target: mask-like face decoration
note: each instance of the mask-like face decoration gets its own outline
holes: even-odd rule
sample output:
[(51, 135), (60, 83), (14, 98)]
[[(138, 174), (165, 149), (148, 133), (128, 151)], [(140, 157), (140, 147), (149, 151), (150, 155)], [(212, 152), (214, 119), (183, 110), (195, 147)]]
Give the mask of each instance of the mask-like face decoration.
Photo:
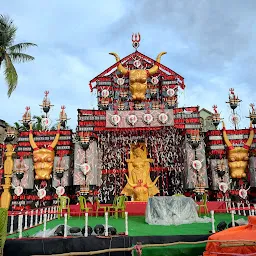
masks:
[(244, 145), (243, 147), (234, 147), (229, 140), (227, 135), (226, 132), (224, 122), (223, 124), (223, 137), (225, 142), (228, 147), (228, 155), (227, 153), (229, 167), (231, 176), (233, 178), (238, 178), (238, 179), (246, 177), (246, 170), (248, 165), (248, 161), (249, 157), (248, 156), (249, 150), (253, 140), (254, 136), (254, 131), (252, 127), (252, 124), (250, 124), (250, 133), (249, 137), (247, 141)]
[(35, 178), (37, 180), (48, 180), (51, 178), (52, 168), (53, 170), (54, 156), (54, 149), (58, 142), (60, 135), (60, 126), (59, 124), (57, 133), (55, 138), (51, 145), (46, 148), (39, 149), (36, 144), (33, 138), (32, 127), (33, 126), (30, 126), (30, 130), (29, 137), (31, 146), (33, 149), (33, 156), (35, 172), (36, 173)]
[[(147, 70), (138, 70), (140, 69), (134, 70), (129, 70), (124, 67), (120, 62), (117, 68), (123, 75), (125, 75), (129, 74), (130, 84), (130, 92), (131, 90), (133, 100), (140, 101), (145, 100), (145, 96), (147, 88), (147, 78), (152, 75), (156, 73), (158, 70), (158, 65), (156, 64), (151, 68)], [(165, 52), (161, 52), (157, 57), (156, 62), (160, 63), (161, 57), (163, 55), (167, 53)], [(115, 56), (117, 62), (121, 61), (120, 60), (120, 57), (115, 53), (109, 53), (114, 56)]]

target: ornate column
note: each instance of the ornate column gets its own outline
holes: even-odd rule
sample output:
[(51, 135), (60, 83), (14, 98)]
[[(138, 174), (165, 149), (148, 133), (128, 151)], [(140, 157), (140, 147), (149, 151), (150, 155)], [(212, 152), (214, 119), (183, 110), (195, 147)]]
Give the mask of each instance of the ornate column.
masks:
[(12, 174), (13, 170), (13, 165), (14, 165), (12, 156), (13, 156), (14, 152), (15, 154), (13, 145), (9, 144), (7, 144), (6, 147), (6, 154), (5, 152), (6, 159), (4, 163), (4, 177), (5, 183), (3, 186), (4, 191), (1, 196), (1, 208), (9, 209), (10, 204), (11, 200), (11, 196), (10, 191)]

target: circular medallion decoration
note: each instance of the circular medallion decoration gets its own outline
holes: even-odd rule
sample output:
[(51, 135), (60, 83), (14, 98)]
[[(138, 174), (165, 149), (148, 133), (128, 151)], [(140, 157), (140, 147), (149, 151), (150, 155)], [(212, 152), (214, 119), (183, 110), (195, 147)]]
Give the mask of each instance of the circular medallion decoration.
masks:
[(43, 187), (43, 189), (39, 189), (37, 193), (37, 194), (39, 198), (40, 199), (44, 198), (46, 195), (46, 191)]
[(112, 115), (110, 118), (111, 125), (112, 124), (115, 126), (117, 126), (120, 121), (121, 121), (121, 117), (119, 115), (115, 114), (116, 115)]
[(23, 187), (19, 186), (17, 186), (16, 188), (15, 186), (14, 193), (18, 196), (20, 196), (23, 192)]
[(81, 167), (81, 171), (82, 171), (84, 175), (88, 175), (87, 174), (91, 169), (90, 165), (87, 163), (85, 163), (80, 166)]
[(107, 98), (108, 97), (110, 93), (109, 94), (109, 90), (105, 89), (101, 91), (101, 95), (103, 98)]
[(124, 84), (125, 80), (124, 78), (117, 78), (117, 84), (121, 86), (122, 85)]
[(127, 117), (127, 121), (129, 124), (133, 126), (134, 124), (135, 126), (135, 124), (138, 120), (137, 116), (133, 114), (132, 114)]
[(151, 114), (147, 113), (148, 114), (144, 114), (143, 117), (143, 122), (149, 125), (151, 122), (152, 124), (153, 118), (153, 116)]
[(56, 188), (56, 193), (58, 196), (62, 196), (65, 192), (65, 188), (62, 186), (60, 186)]
[(169, 89), (168, 88), (166, 92), (167, 94), (167, 95), (171, 97), (175, 95), (175, 93), (174, 89), (170, 88)]
[(139, 68), (141, 65), (141, 61), (139, 60), (135, 60), (133, 63), (136, 68)]
[(161, 113), (160, 115), (159, 113), (158, 119), (160, 123), (165, 124), (167, 123), (169, 118), (168, 119), (168, 115), (165, 113)]
[(239, 195), (242, 199), (246, 199), (247, 195), (247, 190), (243, 189), (240, 189), (239, 191)]
[(202, 168), (202, 164), (201, 161), (197, 160), (194, 160), (192, 163), (192, 167), (196, 170), (200, 170)]
[(228, 187), (227, 183), (223, 182), (220, 182), (219, 185), (219, 190), (223, 192), (224, 193), (226, 193), (227, 189), (228, 191)]
[(151, 80), (152, 84), (156, 85), (160, 82), (159, 81), (158, 77), (152, 77), (152, 78)]

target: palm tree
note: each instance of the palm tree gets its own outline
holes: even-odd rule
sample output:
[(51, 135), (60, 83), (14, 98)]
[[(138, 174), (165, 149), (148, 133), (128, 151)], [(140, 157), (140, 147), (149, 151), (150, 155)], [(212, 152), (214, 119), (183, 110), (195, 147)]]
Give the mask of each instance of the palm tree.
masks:
[(33, 116), (33, 119), (37, 120), (35, 121), (37, 122), (33, 123), (33, 130), (37, 131), (41, 131), (43, 130), (42, 119), (44, 117), (40, 116)]
[(0, 69), (3, 63), (4, 67), (4, 71), (5, 79), (7, 83), (8, 87), (8, 96), (10, 97), (12, 93), (15, 89), (17, 85), (18, 79), (18, 75), (14, 66), (12, 62), (24, 62), (34, 60), (34, 57), (29, 55), (21, 52), (32, 46), (36, 46), (37, 45), (29, 42), (14, 44), (14, 42), (16, 35), (17, 27), (14, 25), (12, 20), (8, 16), (0, 15)]

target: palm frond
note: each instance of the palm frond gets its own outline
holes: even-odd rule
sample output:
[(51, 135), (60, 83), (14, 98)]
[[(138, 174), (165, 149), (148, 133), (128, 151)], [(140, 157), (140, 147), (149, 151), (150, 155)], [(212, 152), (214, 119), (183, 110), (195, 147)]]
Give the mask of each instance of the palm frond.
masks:
[(24, 51), (28, 48), (33, 46), (37, 46), (37, 45), (33, 43), (25, 42), (26, 43), (21, 43), (10, 46), (8, 49), (10, 52), (10, 53), (14, 52), (15, 53), (21, 53), (19, 52)]
[(34, 57), (30, 55), (22, 53), (14, 52), (8, 54), (12, 61), (19, 62), (25, 62), (34, 60)]
[(15, 89), (17, 85), (18, 77), (15, 67), (14, 67), (12, 62), (8, 54), (5, 54), (5, 58), (4, 63), (5, 67), (4, 71), (5, 79), (7, 83), (8, 87), (8, 97), (10, 97), (12, 93)]
[(14, 41), (16, 35), (17, 27), (13, 24), (13, 20), (11, 20), (8, 16), (2, 15), (0, 15), (0, 46), (4, 49), (5, 49), (12, 45)]

